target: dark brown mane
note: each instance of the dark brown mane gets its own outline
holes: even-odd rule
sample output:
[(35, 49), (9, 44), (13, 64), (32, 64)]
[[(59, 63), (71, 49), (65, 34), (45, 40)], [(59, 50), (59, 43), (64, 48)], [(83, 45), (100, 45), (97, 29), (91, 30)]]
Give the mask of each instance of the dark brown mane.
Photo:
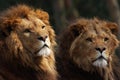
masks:
[[(5, 18), (3, 19), (10, 18), (8, 19), (22, 18), (26, 18), (30, 15), (33, 15), (41, 19), (42, 20), (44, 21), (42, 22), (46, 22), (44, 23), (49, 24), (49, 17), (48, 13), (44, 11), (41, 9), (42, 10), (38, 9), (34, 9), (31, 7), (29, 7), (25, 5), (19, 5), (9, 8), (8, 9), (8, 10), (3, 11), (0, 15), (1, 17), (0, 18)], [(17, 7), (17, 8), (16, 9), (16, 7)], [(29, 13), (29, 14), (28, 15), (28, 13)]]

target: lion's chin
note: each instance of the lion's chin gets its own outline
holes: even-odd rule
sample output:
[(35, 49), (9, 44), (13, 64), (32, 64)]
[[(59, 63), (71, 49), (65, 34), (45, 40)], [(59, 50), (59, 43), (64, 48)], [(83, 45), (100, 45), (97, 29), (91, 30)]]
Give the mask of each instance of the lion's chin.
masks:
[(51, 49), (47, 47), (42, 47), (44, 48), (40, 49), (41, 50), (37, 52), (36, 56), (49, 56), (51, 52)]
[(93, 62), (93, 66), (95, 66), (101, 68), (105, 68), (107, 65), (108, 64), (106, 60), (104, 59), (99, 59)]

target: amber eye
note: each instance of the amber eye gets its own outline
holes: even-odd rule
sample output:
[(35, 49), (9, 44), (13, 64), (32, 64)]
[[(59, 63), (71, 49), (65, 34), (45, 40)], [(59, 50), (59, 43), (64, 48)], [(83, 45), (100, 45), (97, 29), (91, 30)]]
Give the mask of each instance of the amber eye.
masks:
[(25, 29), (24, 32), (26, 33), (30, 33), (32, 32), (28, 29)]
[(86, 41), (92, 42), (92, 38), (86, 38)]
[(106, 37), (105, 36), (104, 41), (108, 41), (110, 39)]
[(42, 26), (42, 29), (46, 28), (44, 27), (46, 26)]

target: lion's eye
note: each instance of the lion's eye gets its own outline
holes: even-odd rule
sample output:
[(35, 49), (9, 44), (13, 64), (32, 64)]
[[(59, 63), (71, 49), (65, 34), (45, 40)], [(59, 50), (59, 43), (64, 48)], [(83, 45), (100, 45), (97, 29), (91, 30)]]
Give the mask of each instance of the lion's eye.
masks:
[(86, 38), (86, 41), (92, 42), (92, 38)]
[(28, 29), (25, 29), (24, 32), (26, 33), (30, 33), (32, 32)]
[(108, 41), (110, 39), (106, 37), (105, 36), (104, 41)]
[(44, 27), (46, 26), (42, 26), (42, 29), (46, 28)]

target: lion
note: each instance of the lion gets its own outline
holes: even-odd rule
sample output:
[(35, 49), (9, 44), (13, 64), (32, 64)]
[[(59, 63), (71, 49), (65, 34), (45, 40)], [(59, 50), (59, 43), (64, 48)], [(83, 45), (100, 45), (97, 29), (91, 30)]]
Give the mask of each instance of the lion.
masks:
[(116, 36), (118, 31), (118, 27), (116, 23), (98, 19), (96, 18), (91, 19), (87, 19), (81, 18), (72, 23), (69, 26), (61, 35), (59, 39), (59, 43), (58, 52), (56, 55), (57, 65), (58, 71), (60, 75), (60, 76), (59, 80), (120, 80), (120, 65), (119, 60), (115, 54), (114, 53), (119, 44), (119, 42)]
[(57, 73), (55, 65), (55, 60), (54, 55), (55, 51), (54, 47), (56, 46), (55, 35), (55, 33), (49, 22), (49, 17), (48, 13), (40, 9), (33, 9), (32, 7), (25, 5), (18, 5), (11, 7), (4, 11), (0, 14), (0, 80), (57, 80)]

